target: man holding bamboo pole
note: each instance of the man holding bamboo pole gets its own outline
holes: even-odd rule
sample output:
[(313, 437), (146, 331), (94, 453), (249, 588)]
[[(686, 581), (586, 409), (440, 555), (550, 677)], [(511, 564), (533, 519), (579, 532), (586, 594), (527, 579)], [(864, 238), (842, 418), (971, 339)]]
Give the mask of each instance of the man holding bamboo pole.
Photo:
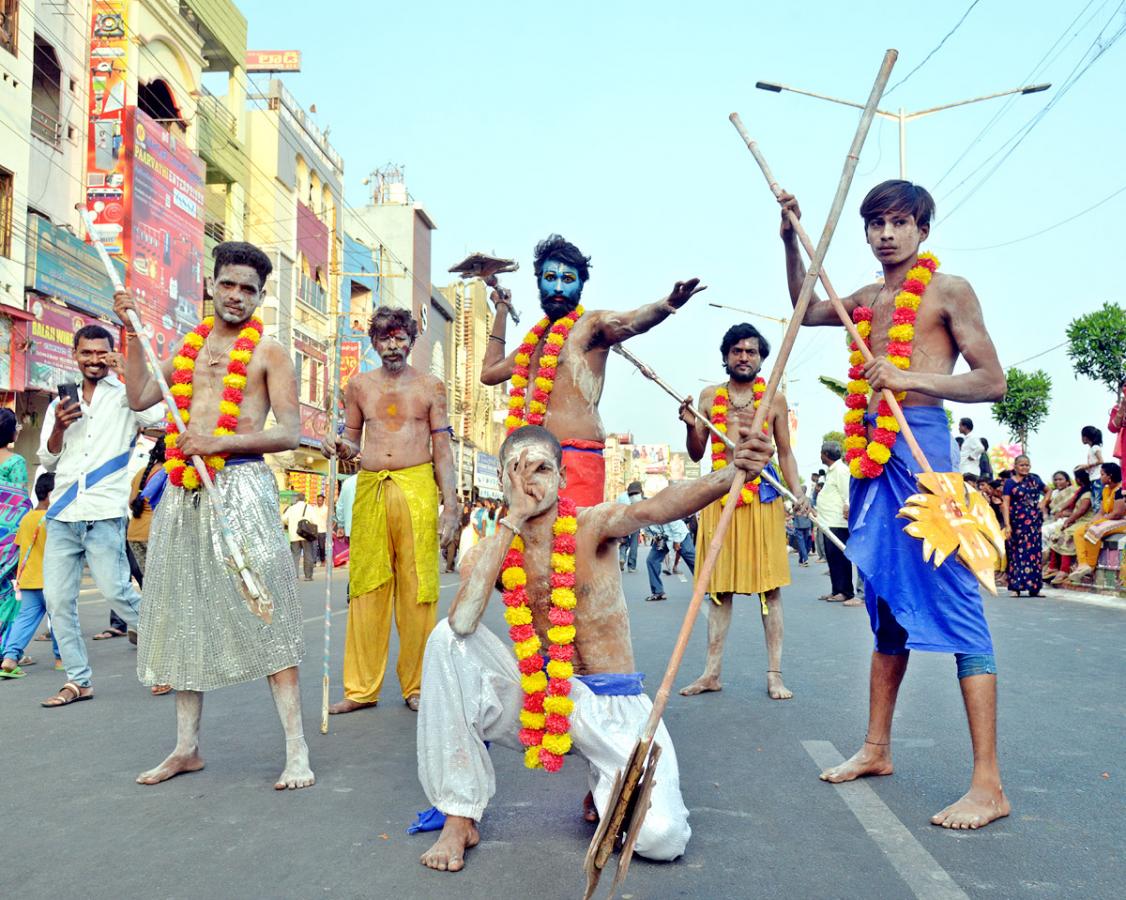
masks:
[[(617, 549), (619, 539), (642, 528), (675, 520), (698, 510), (728, 492), (738, 468), (753, 479), (769, 461), (773, 445), (764, 433), (742, 441), (733, 455), (735, 465), (696, 480), (679, 483), (629, 506), (613, 502), (580, 509), (561, 494), (567, 478), (559, 440), (543, 427), (531, 425), (512, 432), (500, 449), (502, 482), (509, 511), (494, 534), (475, 545), (461, 565), (461, 583), (448, 617), (433, 630), (426, 649), (417, 742), (420, 780), (431, 803), (447, 817), (440, 838), (420, 860), (427, 867), (447, 871), (462, 870), (466, 851), (480, 841), (477, 825), (495, 789), (496, 779), (486, 740), (521, 752), (527, 767), (558, 771), (571, 750), (589, 763), (589, 782), (597, 815), (606, 815), (616, 772), (623, 768), (652, 707), (635, 666)], [(682, 855), (692, 831), (680, 792), (676, 755), (666, 729), (660, 724), (655, 736), (663, 751), (657, 764), (652, 804), (639, 835), (636, 852), (651, 859), (670, 860)], [(511, 648), (480, 623), (498, 581), (502, 587)]]
[[(152, 521), (139, 628), (138, 675), (144, 684), (169, 684), (177, 690), (177, 743), (172, 753), (158, 766), (137, 776), (138, 784), (156, 784), (205, 765), (198, 749), (203, 692), (263, 677), (268, 679), (286, 738), (286, 766), (274, 787), (279, 790), (308, 787), (314, 783), (303, 733), (297, 667), (303, 655), (302, 614), (285, 535), (280, 526), (277, 485), (262, 455), (296, 448), (299, 437), (297, 387), (294, 366), (283, 346), (262, 334), (263, 324), (256, 314), (272, 264), (260, 249), (244, 242), (225, 242), (214, 248), (214, 313), (188, 334), (176, 355), (164, 364), (163, 373), (188, 431), (180, 436), (171, 422), (166, 440), (165, 484)], [(237, 511), (228, 522), (272, 604), (272, 615), (255, 614), (244, 597), (239, 574), (220, 556), (219, 515), (189, 459), (201, 456), (228, 511)], [(129, 330), (126, 391), (131, 409), (145, 409), (161, 399), (161, 386), (145, 366), (141, 335)], [(137, 305), (124, 291), (115, 295), (115, 311), (126, 324)]]
[[(973, 289), (963, 278), (937, 272), (938, 260), (919, 251), (929, 232), (935, 203), (925, 188), (895, 179), (878, 185), (865, 197), (860, 210), (870, 248), (883, 267), (883, 283), (868, 285), (840, 302), (876, 358), (866, 363), (859, 348), (853, 345), (845, 419), (847, 458), (851, 472), (848, 556), (865, 576), (865, 599), (876, 641), (871, 666), (869, 723), (863, 747), (847, 761), (822, 773), (821, 779), (835, 783), (893, 772), (890, 744), (895, 701), (912, 649), (953, 653), (970, 727), (974, 766), (969, 792), (930, 819), (934, 824), (953, 829), (976, 829), (1009, 814), (1010, 806), (1002, 787), (996, 748), (996, 669), (992, 642), (973, 571), (952, 557), (936, 567), (924, 562), (921, 545), (896, 517), (908, 497), (915, 493), (919, 461), (912, 458), (889, 404), (878, 397), (881, 390), (895, 392), (911, 430), (935, 471), (955, 471), (943, 401), (982, 402), (1002, 399), (1006, 380)], [(805, 273), (795, 222), (801, 211), (792, 195), (779, 193), (790, 296), (796, 301)], [(802, 321), (806, 325), (839, 325), (840, 317), (830, 301), (811, 302)], [(970, 372), (952, 374), (959, 356), (965, 359)]]
[[(707, 655), (703, 674), (679, 692), (686, 696), (721, 690), (720, 673), (725, 643), (731, 621), (734, 594), (761, 594), (762, 619), (767, 652), (766, 686), (770, 698), (783, 701), (793, 696), (782, 680), (781, 659), (783, 640), (782, 586), (790, 584), (783, 503), (776, 489), (756, 478), (745, 486), (710, 582), (713, 604), (709, 606)], [(753, 325), (741, 322), (728, 330), (719, 346), (728, 382), (710, 386), (701, 393), (698, 406), (718, 430), (727, 431), (750, 426), (767, 386), (759, 372), (770, 351), (769, 344)], [(787, 403), (780, 391), (775, 396), (764, 422), (778, 449), (779, 464), (786, 482), (793, 488), (800, 510), (809, 510), (790, 444)], [(713, 471), (726, 467), (728, 450), (693, 413), (688, 399), (681, 405), (680, 416), (687, 426), (687, 453), (698, 462), (710, 445)], [(699, 516), (698, 543), (706, 547), (719, 520), (723, 501), (716, 499)]]

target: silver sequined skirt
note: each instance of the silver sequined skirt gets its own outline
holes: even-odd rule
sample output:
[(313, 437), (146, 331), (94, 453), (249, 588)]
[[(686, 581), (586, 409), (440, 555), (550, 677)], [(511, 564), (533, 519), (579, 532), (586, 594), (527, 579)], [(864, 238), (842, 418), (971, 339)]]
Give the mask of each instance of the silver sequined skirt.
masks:
[(140, 617), (137, 671), (142, 684), (171, 684), (175, 689), (205, 691), (261, 678), (298, 664), (304, 653), (302, 614), (290, 548), (280, 518), (280, 505), (275, 479), (264, 462), (252, 462), (230, 466), (219, 473), (216, 479), (238, 540), (252, 569), (260, 576), (274, 604), (272, 623), (268, 625), (250, 611), (239, 589), (238, 575), (225, 565), (221, 534), (204, 491), (187, 491), (168, 485), (152, 519)]

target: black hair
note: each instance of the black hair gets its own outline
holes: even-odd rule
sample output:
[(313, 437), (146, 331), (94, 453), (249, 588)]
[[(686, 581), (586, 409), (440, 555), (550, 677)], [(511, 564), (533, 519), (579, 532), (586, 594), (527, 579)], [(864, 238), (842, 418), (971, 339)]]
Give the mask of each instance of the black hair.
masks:
[(89, 324), (80, 328), (75, 332), (73, 340), (73, 348), (77, 350), (80, 340), (86, 340), (95, 341), (100, 340), (104, 340), (108, 342), (111, 352), (114, 348), (114, 339), (112, 333), (101, 325), (93, 324)]
[(964, 443), (964, 436), (959, 435), (954, 438), (956, 444), (960, 447), (962, 447)]
[(526, 425), (517, 429), (508, 435), (498, 451), (498, 456), (502, 472), (504, 470), (507, 457), (519, 447), (524, 444), (531, 443), (541, 443), (549, 445), (552, 449), (557, 464), (562, 465), (562, 449), (558, 438), (544, 427), (535, 425)]
[(1106, 462), (1101, 465), (1101, 471), (1110, 476), (1113, 482), (1117, 483), (1122, 480), (1122, 472), (1119, 464), (1111, 462)]
[(42, 502), (48, 498), (54, 489), (56, 476), (54, 472), (43, 472), (36, 480), (34, 487), (34, 491), (38, 502)]
[(142, 494), (150, 473), (155, 467), (163, 465), (165, 458), (165, 439), (161, 437), (155, 440), (148, 457), (145, 469), (143, 471), (139, 482), (141, 490), (131, 503), (130, 508), (134, 518), (139, 518), (143, 515), (145, 499)]
[(1103, 441), (1102, 431), (1098, 428), (1094, 426), (1089, 425), (1082, 428), (1081, 433), (1081, 438), (1086, 438), (1094, 445), (1101, 446)]
[(725, 362), (730, 350), (733, 346), (744, 339), (753, 338), (757, 339), (761, 359), (765, 360), (770, 355), (770, 346), (768, 341), (753, 325), (744, 322), (735, 325), (728, 329), (721, 342), (720, 350)]
[(5, 447), (14, 442), (16, 435), (18, 420), (15, 414), (11, 409), (5, 408), (0, 409), (0, 448)]
[(963, 479), (964, 483), (973, 485), (977, 485), (982, 479), (978, 476), (971, 473), (967, 473), (963, 475)]
[(214, 261), (213, 276), (217, 278), (222, 267), (226, 265), (245, 265), (254, 269), (259, 277), (259, 290), (263, 288), (268, 277), (273, 269), (271, 261), (263, 251), (251, 243), (239, 241), (229, 241), (218, 244), (213, 250), (212, 254)]
[(402, 329), (408, 334), (412, 347), (418, 337), (418, 325), (410, 311), (405, 308), (380, 306), (370, 319), (368, 333), (372, 340), (385, 336), (395, 329)]
[(959, 422), (959, 425), (965, 427), (972, 432), (974, 425), (973, 420), (967, 417), (962, 417)]
[(567, 241), (560, 235), (553, 233), (536, 245), (534, 249), (534, 272), (538, 280), (542, 274), (545, 263), (551, 259), (573, 267), (577, 270), (580, 280), (585, 284), (589, 279), (590, 256), (584, 256), (577, 246)]
[(983, 436), (980, 440), (984, 450), (988, 451), (989, 447), (989, 443)]
[(1065, 471), (1063, 470), (1059, 470), (1054, 472), (1052, 477), (1054, 482), (1055, 475), (1062, 475), (1065, 479), (1069, 486), (1072, 482), (1071, 476)]
[(885, 181), (871, 189), (862, 201), (860, 212), (866, 227), (874, 218), (896, 212), (912, 215), (920, 228), (929, 225), (935, 213), (935, 201), (927, 190), (908, 181), (895, 179)]
[(1086, 469), (1076, 469), (1074, 472), (1074, 477), (1076, 485), (1082, 490), (1089, 490), (1092, 484), (1090, 475)]

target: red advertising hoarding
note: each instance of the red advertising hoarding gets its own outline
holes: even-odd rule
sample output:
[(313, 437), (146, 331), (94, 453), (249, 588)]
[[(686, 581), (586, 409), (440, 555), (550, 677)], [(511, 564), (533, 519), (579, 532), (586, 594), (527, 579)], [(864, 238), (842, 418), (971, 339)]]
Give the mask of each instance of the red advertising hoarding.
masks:
[(245, 67), (248, 72), (301, 72), (301, 50), (246, 50)]
[(64, 382), (71, 383), (78, 379), (78, 372), (73, 353), (73, 339), (76, 331), (87, 325), (104, 323), (95, 318), (46, 300), (35, 299), (31, 302), (29, 310), (35, 318), (29, 325), (30, 346), (26, 354), (26, 386), (54, 392), (59, 384)]

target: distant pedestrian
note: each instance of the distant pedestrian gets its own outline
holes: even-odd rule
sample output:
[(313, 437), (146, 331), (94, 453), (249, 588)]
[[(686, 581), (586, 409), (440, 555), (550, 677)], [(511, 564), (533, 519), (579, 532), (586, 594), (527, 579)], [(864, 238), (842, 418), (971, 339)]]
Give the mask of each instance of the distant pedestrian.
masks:
[(1103, 541), (1108, 536), (1126, 531), (1126, 497), (1122, 489), (1122, 469), (1117, 463), (1104, 463), (1101, 468), (1102, 497), (1101, 502), (1101, 514), (1088, 524), (1077, 527), (1074, 535), (1078, 564), (1069, 578), (1070, 583), (1080, 583), (1087, 577), (1094, 574)]
[(1089, 425), (1082, 428), (1081, 433), (1081, 441), (1087, 448), (1086, 461), (1084, 465), (1092, 481), (1092, 502), (1097, 505), (1101, 502), (1102, 494), (1100, 479), (1101, 473), (1101, 467), (1104, 462), (1102, 449), (1103, 439), (1102, 431), (1094, 426)]
[[(843, 543), (847, 544), (849, 536), (848, 520), (849, 508), (848, 502), (851, 476), (848, 467), (841, 458), (842, 450), (840, 443), (830, 441), (823, 444), (821, 455), (822, 461), (828, 468), (818, 500), (818, 519)], [(824, 546), (831, 584), (830, 594), (823, 595), (820, 599), (832, 602), (843, 602), (847, 607), (862, 606), (862, 601), (856, 599), (853, 584), (852, 564), (845, 555), (833, 542), (826, 540)]]
[(793, 516), (794, 533), (797, 551), (799, 558), (799, 567), (809, 567), (808, 559), (812, 541), (813, 522), (811, 517), (803, 511), (797, 509)]
[[(619, 545), (619, 566), (621, 571), (635, 572), (637, 568), (637, 560), (640, 532), (635, 532), (626, 538), (622, 539)], [(626, 491), (617, 498), (617, 502), (627, 504), (637, 503), (644, 499), (641, 482), (633, 481), (628, 486)]]
[(3, 407), (0, 411), (0, 640), (18, 613), (19, 605), (13, 579), (18, 563), (18, 553), (14, 540), (21, 521), (31, 507), (28, 489), (28, 471), (25, 459), (10, 448), (20, 431), (17, 418), (12, 410)]
[(303, 569), (305, 581), (312, 581), (317, 552), (316, 547), (318, 528), (315, 520), (314, 508), (302, 497), (289, 506), (283, 514), (282, 520), (287, 530), (295, 569), (299, 575)]
[(985, 438), (981, 438), (982, 451), (979, 462), (979, 479), (987, 481), (992, 481), (994, 477), (993, 467), (988, 454), (989, 444)]
[(980, 475), (980, 460), (983, 450), (981, 441), (972, 435), (974, 424), (971, 418), (965, 417), (960, 419), (958, 428), (962, 439), (960, 443), (960, 453), (959, 472)]
[(1008, 541), (1008, 587), (1013, 596), (1019, 597), (1022, 591), (1027, 591), (1030, 597), (1038, 597), (1042, 586), (1042, 534), (1043, 514), (1041, 505), (1045, 492), (1045, 486), (1040, 477), (1032, 473), (1029, 457), (1022, 454), (1014, 461), (1014, 472), (1005, 483), (1003, 490), (1002, 512), (1005, 522), (1005, 536)]
[(1114, 448), (1113, 455), (1121, 465), (1126, 446), (1126, 377), (1120, 382), (1116, 404), (1111, 410), (1108, 419), (1108, 430), (1117, 435)]
[(1060, 585), (1066, 582), (1077, 564), (1077, 549), (1074, 537), (1078, 531), (1092, 522), (1101, 511), (1099, 506), (1092, 504), (1090, 479), (1085, 469), (1077, 469), (1074, 474), (1075, 490), (1074, 504), (1062, 523), (1059, 531), (1048, 539), (1049, 565), (1058, 570), (1051, 580), (1052, 585)]
[(68, 679), (59, 692), (41, 703), (47, 707), (57, 707), (93, 698), (92, 673), (80, 627), (77, 605), (83, 566), (88, 565), (101, 594), (132, 629), (136, 629), (141, 597), (131, 583), (125, 543), (126, 527), (125, 514), (130, 485), (128, 466), (139, 431), (159, 423), (164, 417), (163, 403), (135, 412), (129, 408), (125, 385), (110, 369), (109, 360), (114, 348), (113, 335), (99, 324), (81, 327), (74, 335), (74, 357), (82, 376), (77, 402), (71, 398), (59, 398), (46, 407), (38, 457), (44, 468), (55, 471), (56, 481), (46, 516), (47, 547), (44, 568), (44, 595)]
[(662, 564), (670, 551), (674, 552), (679, 551), (691, 569), (695, 569), (695, 550), (692, 536), (682, 520), (675, 520), (662, 525), (653, 525), (645, 530), (650, 538), (650, 548), (646, 562), (651, 594), (645, 600), (650, 601), (660, 601), (666, 599), (661, 576)]

